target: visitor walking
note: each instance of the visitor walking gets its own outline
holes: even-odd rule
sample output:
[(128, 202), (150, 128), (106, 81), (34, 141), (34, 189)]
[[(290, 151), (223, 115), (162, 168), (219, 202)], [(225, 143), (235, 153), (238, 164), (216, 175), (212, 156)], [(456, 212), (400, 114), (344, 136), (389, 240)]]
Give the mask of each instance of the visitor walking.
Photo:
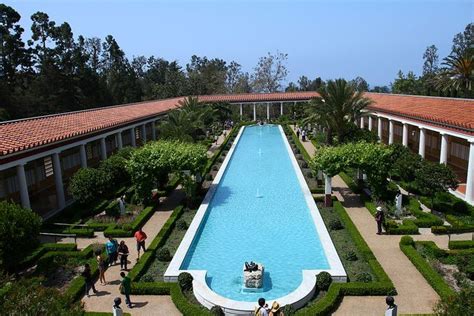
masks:
[(107, 263), (100, 251), (97, 251), (96, 254), (96, 260), (98, 265), (99, 273), (99, 280), (101, 284), (102, 285), (106, 285), (105, 272), (107, 268)]
[(258, 301), (258, 306), (255, 310), (255, 316), (269, 316), (268, 311), (268, 303), (267, 305), (264, 298), (259, 298)]
[(120, 275), (122, 277), (121, 286), (121, 290), (125, 296), (125, 305), (126, 303), (129, 308), (132, 308), (132, 304), (130, 299), (131, 285), (131, 279), (123, 272), (121, 272)]
[(145, 252), (145, 240), (147, 239), (147, 235), (142, 230), (142, 228), (138, 228), (140, 229), (136, 232), (135, 233), (134, 237), (135, 237), (137, 244), (137, 250), (138, 254), (137, 261), (139, 260), (140, 256), (140, 249), (143, 249), (143, 252)]
[(384, 214), (382, 209), (383, 208), (379, 206), (376, 210), (378, 210), (377, 211), (375, 215), (375, 219), (377, 223), (377, 234), (380, 235), (382, 234), (382, 227), (384, 220)]
[(302, 137), (302, 141), (305, 142), (306, 140), (306, 130), (303, 129), (301, 133)]
[(106, 244), (105, 246), (107, 255), (108, 255), (108, 262), (110, 266), (111, 266), (116, 263), (116, 262), (118, 255), (118, 251), (117, 253), (118, 247), (118, 242), (114, 239), (111, 237), (109, 237), (109, 239)]
[(84, 278), (86, 289), (86, 296), (89, 297), (90, 295), (89, 296), (90, 289), (92, 289), (94, 294), (97, 293), (92, 276), (90, 265), (87, 262), (84, 267), (84, 272), (83, 270), (82, 275)]
[(113, 311), (113, 316), (123, 316), (123, 311), (120, 306), (121, 302), (121, 298), (120, 297), (116, 297), (114, 300)]
[(385, 313), (385, 316), (397, 316), (397, 306), (394, 302), (394, 298), (391, 296), (387, 296), (386, 299), (386, 304), (388, 305), (387, 309)]
[(127, 264), (129, 262), (127, 261), (129, 253), (128, 246), (124, 243), (126, 242), (122, 240), (119, 245), (118, 249), (118, 253), (120, 257), (120, 262), (121, 270), (128, 270), (127, 268)]
[(296, 132), (297, 138), (299, 139), (301, 131), (299, 127), (297, 127)]

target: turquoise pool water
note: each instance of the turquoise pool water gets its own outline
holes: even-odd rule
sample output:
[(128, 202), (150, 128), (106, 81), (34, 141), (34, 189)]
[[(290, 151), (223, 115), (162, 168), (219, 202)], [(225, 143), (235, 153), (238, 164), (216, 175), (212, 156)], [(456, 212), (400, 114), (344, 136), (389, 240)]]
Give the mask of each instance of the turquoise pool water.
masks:
[[(213, 291), (227, 298), (239, 301), (255, 301), (262, 296), (269, 300), (284, 296), (295, 290), (302, 282), (302, 270), (328, 269), (329, 265), (322, 247), (312, 218), (278, 126), (268, 125), (264, 126), (250, 126), (245, 128), (207, 210), (205, 217), (181, 266), (181, 270), (207, 270), (207, 283)], [(264, 288), (255, 292), (246, 291), (242, 286), (243, 280), (242, 269), (244, 261), (262, 262), (265, 267)]]

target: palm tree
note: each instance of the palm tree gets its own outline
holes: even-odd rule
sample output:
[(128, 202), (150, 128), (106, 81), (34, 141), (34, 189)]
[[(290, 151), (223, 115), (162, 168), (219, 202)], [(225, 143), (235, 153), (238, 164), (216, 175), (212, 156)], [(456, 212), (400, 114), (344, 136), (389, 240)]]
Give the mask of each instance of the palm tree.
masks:
[(327, 128), (327, 140), (328, 144), (332, 144), (332, 134), (336, 133), (339, 143), (342, 143), (350, 124), (354, 124), (355, 120), (361, 116), (361, 111), (374, 102), (370, 99), (363, 96), (363, 92), (357, 91), (354, 86), (343, 79), (329, 80), (327, 85), (318, 90), (320, 96), (315, 98), (310, 102), (310, 106), (308, 110), (309, 115), (305, 122), (311, 122), (318, 123)]
[(468, 48), (463, 51), (454, 51), (448, 57), (444, 58), (444, 62), (441, 64), (445, 66), (441, 71), (434, 81), (436, 87), (444, 91), (454, 90), (455, 91), (461, 91), (468, 94), (472, 91), (474, 76), (474, 48)]

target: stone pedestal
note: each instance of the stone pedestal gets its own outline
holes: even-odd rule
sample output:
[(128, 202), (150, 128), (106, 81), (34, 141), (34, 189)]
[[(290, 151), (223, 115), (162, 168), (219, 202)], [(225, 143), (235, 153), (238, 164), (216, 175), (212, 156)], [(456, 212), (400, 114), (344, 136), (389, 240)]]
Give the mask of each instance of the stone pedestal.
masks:
[(243, 268), (244, 274), (244, 286), (248, 288), (261, 288), (263, 287), (263, 283), (264, 267), (262, 264), (258, 263), (257, 262), (258, 268), (256, 271), (245, 271), (245, 264)]

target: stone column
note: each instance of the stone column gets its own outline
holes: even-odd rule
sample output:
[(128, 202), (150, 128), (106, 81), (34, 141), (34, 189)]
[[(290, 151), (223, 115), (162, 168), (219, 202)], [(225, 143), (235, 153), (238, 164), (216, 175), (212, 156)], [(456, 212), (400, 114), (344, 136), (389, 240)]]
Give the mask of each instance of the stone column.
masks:
[(122, 133), (120, 130), (116, 135), (116, 143), (118, 150), (122, 149), (123, 148), (123, 144)]
[(466, 201), (472, 204), (474, 203), (474, 140), (472, 139), (471, 138), (469, 154), (468, 167), (467, 175), (466, 188)]
[(103, 160), (107, 159), (106, 141), (106, 138), (104, 137), (100, 139), (100, 148), (101, 160)]
[(240, 120), (242, 120), (243, 114), (243, 105), (244, 104), (240, 103)]
[(440, 164), (447, 164), (448, 152), (448, 135), (446, 134), (441, 133), (441, 143), (440, 160)]
[(256, 103), (254, 103), (253, 106), (253, 121), (256, 121)]
[(80, 145), (79, 146), (80, 153), (81, 167), (83, 168), (87, 168), (87, 159), (86, 148), (86, 144), (82, 144)]
[(17, 175), (19, 183), (20, 198), (22, 207), (30, 209), (31, 208), (29, 196), (28, 187), (24, 168), (25, 164), (20, 164), (16, 166), (17, 171)]
[(55, 180), (56, 190), (57, 195), (58, 209), (63, 209), (65, 206), (65, 199), (63, 182), (62, 177), (62, 172), (60, 160), (59, 155), (58, 153), (54, 153), (53, 155), (52, 153), (53, 168)]
[(145, 144), (147, 140), (146, 137), (146, 124), (143, 124), (141, 127), (142, 140), (143, 144)]
[(419, 155), (423, 157), (424, 159), (425, 155), (425, 144), (426, 130), (424, 128), (420, 128), (419, 146)]
[(267, 103), (267, 121), (271, 120), (270, 119), (270, 103)]
[(394, 124), (393, 120), (389, 120), (389, 145), (393, 143), (394, 139)]
[(372, 131), (373, 127), (373, 120), (372, 116), (369, 116), (368, 120), (369, 119), (368, 123), (369, 125), (368, 124), (369, 131)]
[(325, 184), (325, 206), (330, 207), (328, 206), (332, 206), (332, 187), (331, 180), (332, 182), (332, 177), (330, 177), (326, 174), (324, 174)]
[(360, 118), (360, 128), (363, 129), (364, 129), (364, 118), (362, 115)]
[(403, 127), (402, 142), (403, 146), (408, 147), (408, 125), (407, 123), (403, 123)]
[(151, 123), (152, 131), (152, 140), (154, 140), (154, 142), (157, 138), (156, 137), (156, 121), (152, 121)]
[(136, 147), (136, 140), (135, 127), (133, 127), (130, 129), (131, 143), (132, 147)]
[(380, 117), (378, 117), (378, 132), (379, 142), (382, 142), (382, 118)]
[(283, 116), (284, 115), (283, 106), (283, 102), (281, 102), (280, 105), (280, 115)]

